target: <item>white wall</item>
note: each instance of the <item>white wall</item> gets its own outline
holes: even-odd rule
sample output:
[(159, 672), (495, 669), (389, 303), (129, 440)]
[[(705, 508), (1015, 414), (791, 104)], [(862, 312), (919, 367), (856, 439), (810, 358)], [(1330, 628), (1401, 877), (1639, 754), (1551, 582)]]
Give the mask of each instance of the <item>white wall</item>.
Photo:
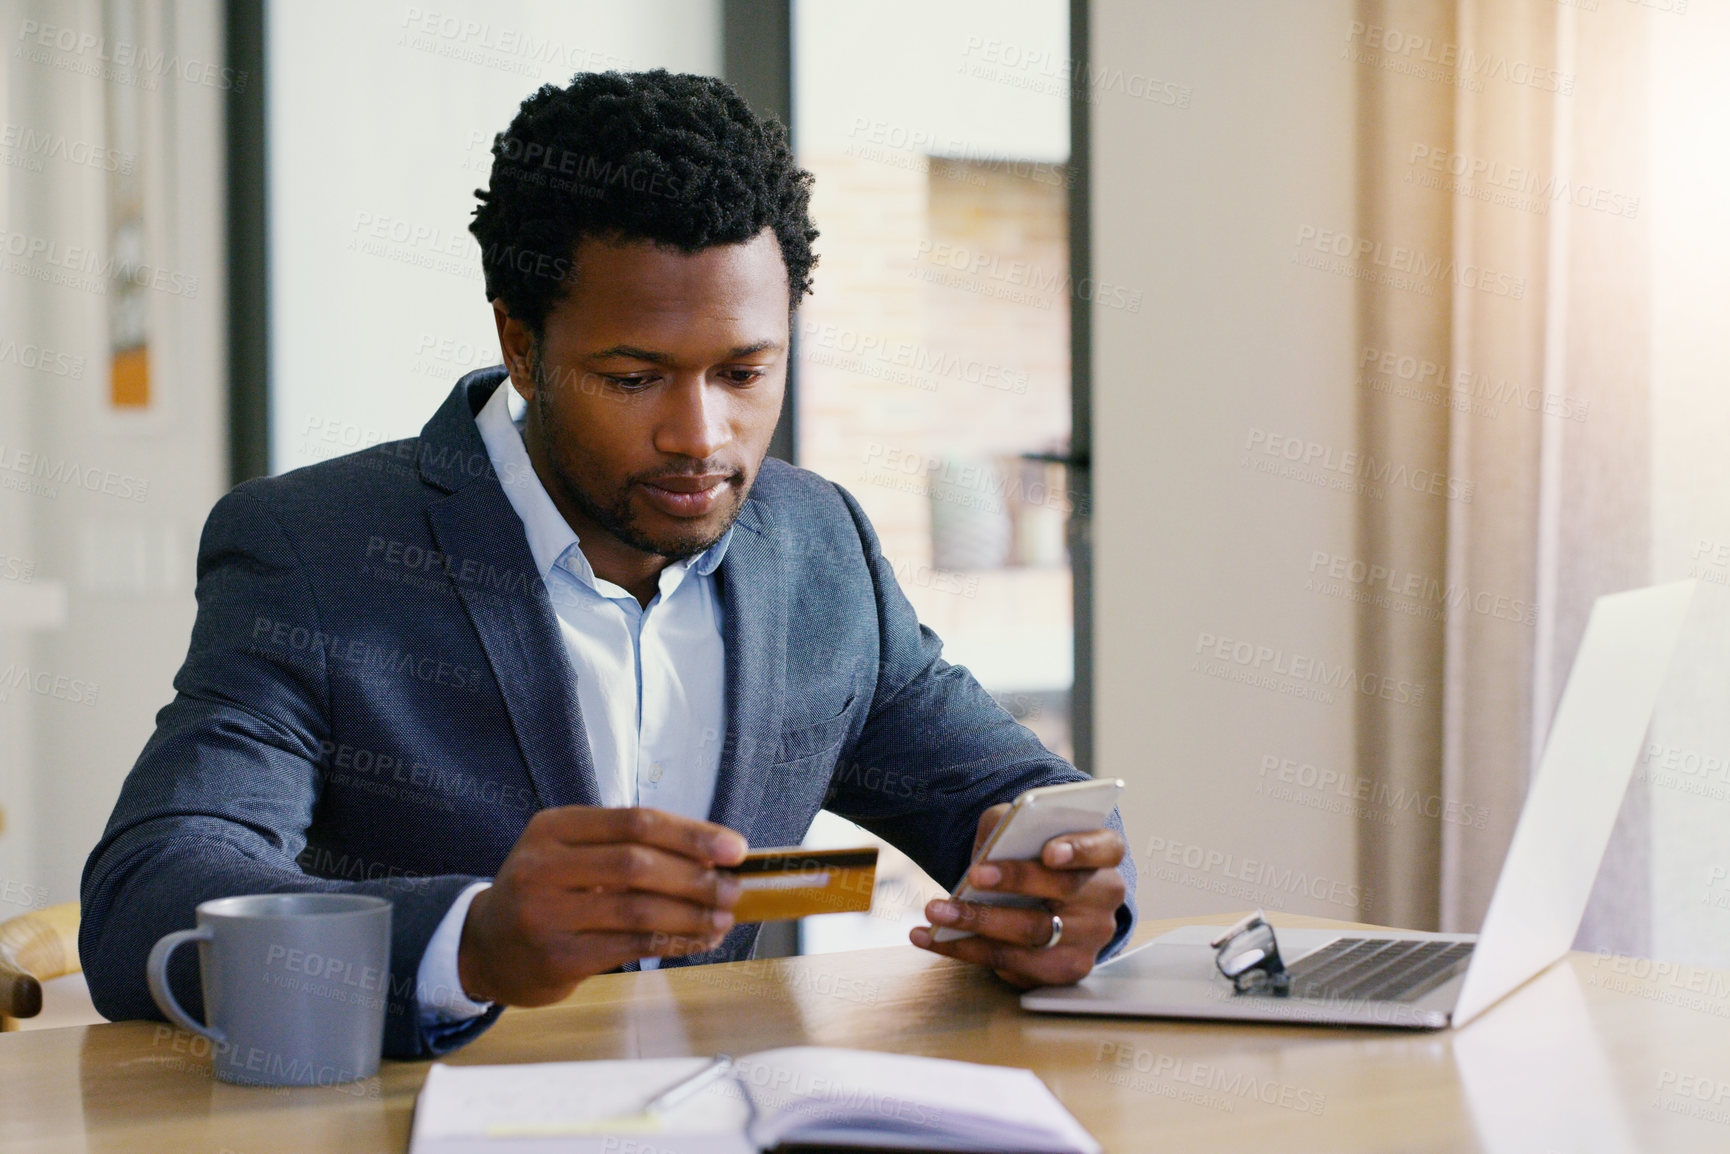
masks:
[(576, 71), (667, 69), (718, 75), (721, 59), (719, 0), (491, 0), (452, 0), (435, 5), (357, 4), (349, 0), (297, 0), (269, 6), (271, 260), (272, 264), (272, 470), (283, 471), (379, 442), (416, 435), (462, 373), (500, 361), (491, 311), (485, 299), (478, 249), (467, 229), (476, 203), (473, 191), (487, 184), (492, 137), (507, 127), (522, 100), (544, 83), (565, 84)]
[(843, 152), (868, 142), (921, 155), (1063, 163), (1069, 158), (1068, 85), (1063, 66), (1068, 33), (1067, 0), (1008, 0), (931, 3), (927, 0), (877, 0), (871, 3), (836, 3), (831, 0), (805, 0), (795, 5), (795, 59), (799, 68), (821, 67), (823, 73), (798, 93), (797, 145), (801, 152)]
[[(1357, 442), (1353, 380), (1354, 282), (1291, 263), (1300, 226), (1349, 229), (1353, 218), (1354, 75), (1340, 57), (1341, 38), (1355, 10), (1348, 0), (1288, 5), (1236, 0), (1144, 5), (1100, 0), (1092, 5), (1092, 48), (1100, 91), (1093, 106), (1093, 263), (1097, 278), (1146, 292), (1140, 312), (1098, 307), (1094, 314), (1097, 773), (1129, 781), (1124, 810), (1142, 878), (1141, 907), (1146, 917), (1267, 907), (1373, 921), (1376, 907), (1357, 888), (1353, 820), (1269, 796), (1259, 769), (1267, 756), (1351, 773), (1354, 704), (1343, 690), (1328, 704), (1211, 677), (1196, 667), (1203, 633), (1331, 663), (1354, 663), (1351, 603), (1303, 590), (1312, 552), (1352, 554), (1354, 496), (1245, 468), (1252, 429), (1303, 438), (1344, 452)], [(1127, 94), (1173, 92), (1189, 92), (1186, 106)]]

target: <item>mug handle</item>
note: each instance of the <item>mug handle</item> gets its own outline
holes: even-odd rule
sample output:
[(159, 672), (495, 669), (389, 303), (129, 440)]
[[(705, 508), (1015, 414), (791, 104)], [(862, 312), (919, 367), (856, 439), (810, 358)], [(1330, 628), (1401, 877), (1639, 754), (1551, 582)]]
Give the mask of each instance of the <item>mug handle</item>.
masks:
[(166, 970), (170, 956), (179, 946), (192, 942), (211, 942), (213, 937), (212, 929), (200, 927), (195, 929), (176, 931), (163, 936), (154, 946), (147, 961), (147, 981), (152, 998), (157, 1006), (170, 1021), (182, 1028), (220, 1044), (226, 1041), (222, 1032), (197, 1022), (179, 1004), (169, 987)]

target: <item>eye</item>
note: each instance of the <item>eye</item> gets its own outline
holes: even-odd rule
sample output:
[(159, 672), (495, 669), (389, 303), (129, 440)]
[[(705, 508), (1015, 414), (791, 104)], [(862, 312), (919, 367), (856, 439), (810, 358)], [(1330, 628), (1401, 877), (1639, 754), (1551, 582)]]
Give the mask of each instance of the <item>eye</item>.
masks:
[(749, 366), (727, 369), (722, 371), (722, 377), (735, 385), (745, 386), (753, 384), (766, 376), (767, 370), (763, 368)]
[(654, 383), (658, 378), (652, 375), (626, 376), (603, 374), (603, 378), (615, 387), (624, 392), (637, 392), (645, 389)]

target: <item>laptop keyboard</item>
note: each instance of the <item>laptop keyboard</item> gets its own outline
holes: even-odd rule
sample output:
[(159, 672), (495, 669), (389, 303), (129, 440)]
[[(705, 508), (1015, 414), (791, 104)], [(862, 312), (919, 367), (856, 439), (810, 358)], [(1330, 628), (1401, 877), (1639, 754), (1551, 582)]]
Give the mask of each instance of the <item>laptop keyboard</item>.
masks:
[(1288, 966), (1291, 997), (1388, 1001), (1412, 1001), (1433, 989), (1464, 968), (1474, 946), (1466, 942), (1342, 938)]

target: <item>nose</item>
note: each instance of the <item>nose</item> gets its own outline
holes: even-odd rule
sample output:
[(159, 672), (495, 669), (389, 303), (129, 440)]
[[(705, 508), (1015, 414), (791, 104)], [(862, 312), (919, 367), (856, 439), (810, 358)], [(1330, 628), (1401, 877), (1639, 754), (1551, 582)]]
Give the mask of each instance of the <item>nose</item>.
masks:
[(709, 460), (732, 440), (730, 418), (725, 400), (700, 374), (690, 374), (677, 379), (674, 387), (665, 391), (666, 407), (656, 428), (655, 449), (665, 454), (701, 460)]

